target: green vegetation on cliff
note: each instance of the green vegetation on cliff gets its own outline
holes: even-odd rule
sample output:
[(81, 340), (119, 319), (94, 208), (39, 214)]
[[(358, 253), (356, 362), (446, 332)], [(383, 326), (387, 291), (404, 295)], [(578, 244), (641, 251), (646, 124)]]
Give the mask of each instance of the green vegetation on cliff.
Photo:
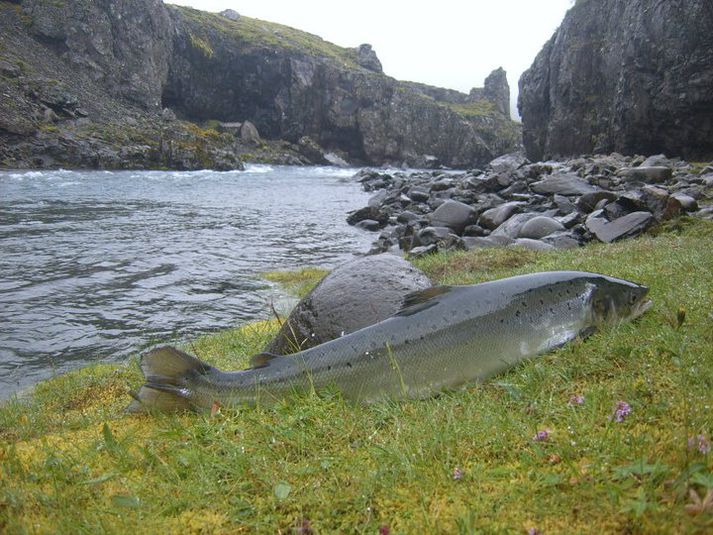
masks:
[(243, 43), (255, 46), (272, 48), (276, 47), (290, 50), (301, 51), (309, 55), (334, 59), (351, 68), (360, 68), (356, 62), (356, 52), (352, 49), (343, 48), (324, 40), (318, 36), (286, 26), (279, 24), (243, 16), (234, 21), (220, 15), (182, 6), (171, 6), (196, 28), (204, 31), (207, 36), (192, 36), (198, 43), (197, 47), (203, 50), (212, 48), (208, 36), (211, 30), (222, 36), (231, 37)]
[[(273, 533), (277, 532), (358, 533), (436, 533), (512, 532), (569, 533), (703, 533), (710, 530), (713, 512), (703, 499), (713, 491), (710, 408), (713, 403), (713, 318), (710, 314), (713, 283), (713, 223), (684, 219), (659, 234), (610, 245), (597, 245), (566, 252), (538, 253), (501, 249), (433, 256), (417, 262), (437, 283), (471, 283), (539, 270), (568, 269), (597, 271), (649, 284), (655, 307), (643, 317), (526, 363), (486, 383), (428, 400), (354, 407), (330, 393), (286, 400), (273, 409), (222, 409), (213, 415), (126, 416), (121, 412), (128, 401), (127, 389), (142, 381), (134, 361), (130, 366), (95, 366), (42, 383), (27, 399), (10, 401), (0, 409), (0, 532), (58, 532)], [(277, 331), (276, 321), (261, 322), (196, 340), (187, 348), (211, 363), (227, 369), (242, 367)], [(322, 273), (302, 274), (298, 278), (318, 280)]]

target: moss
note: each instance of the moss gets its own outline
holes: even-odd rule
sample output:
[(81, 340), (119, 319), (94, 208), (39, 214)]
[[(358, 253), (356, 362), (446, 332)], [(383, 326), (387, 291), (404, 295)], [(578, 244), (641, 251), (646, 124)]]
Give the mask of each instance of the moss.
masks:
[(40, 125), (39, 124), (38, 130), (41, 131), (39, 132), (56, 134), (60, 131), (57, 125), (56, 125), (52, 123), (44, 123)]
[(708, 167), (713, 167), (713, 162), (690, 162), (690, 166), (691, 166), (690, 172), (693, 174), (700, 174)]
[(243, 44), (299, 51), (309, 55), (331, 58), (356, 69), (362, 68), (356, 63), (356, 52), (351, 49), (346, 49), (328, 42), (315, 35), (282, 25), (257, 19), (241, 16), (237, 21), (233, 21), (219, 15), (181, 6), (170, 6), (183, 16), (195, 29), (204, 32), (212, 31), (226, 38), (236, 40)]
[(287, 291), (296, 296), (301, 298), (308, 294), (328, 273), (326, 270), (317, 268), (305, 268), (295, 271), (279, 271), (263, 273), (262, 275), (269, 281), (278, 283), (287, 289)]
[(448, 107), (460, 114), (466, 117), (487, 117), (498, 113), (494, 103), (487, 100), (481, 100), (465, 104), (448, 104)]
[(209, 41), (205, 38), (197, 36), (192, 33), (189, 33), (189, 36), (192, 46), (202, 52), (205, 57), (210, 59), (214, 56), (214, 51)]

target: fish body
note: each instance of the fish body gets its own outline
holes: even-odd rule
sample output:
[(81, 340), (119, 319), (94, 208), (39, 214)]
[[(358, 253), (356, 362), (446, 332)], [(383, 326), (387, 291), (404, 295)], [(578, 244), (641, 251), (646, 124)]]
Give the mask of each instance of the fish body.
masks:
[(223, 406), (247, 404), (270, 404), (295, 393), (329, 388), (338, 390), (345, 399), (368, 403), (383, 399), (422, 398), (497, 374), (524, 360), (554, 349), (577, 337), (586, 335), (603, 324), (631, 319), (643, 313), (651, 303), (645, 300), (648, 288), (627, 281), (593, 273), (560, 271), (530, 274), (468, 286), (439, 286), (408, 295), (401, 311), (386, 320), (318, 346), (285, 357), (257, 356), (257, 367), (235, 372), (222, 372), (179, 350), (169, 347), (157, 348), (143, 355), (141, 365), (147, 379), (131, 409), (210, 409), (216, 402)]

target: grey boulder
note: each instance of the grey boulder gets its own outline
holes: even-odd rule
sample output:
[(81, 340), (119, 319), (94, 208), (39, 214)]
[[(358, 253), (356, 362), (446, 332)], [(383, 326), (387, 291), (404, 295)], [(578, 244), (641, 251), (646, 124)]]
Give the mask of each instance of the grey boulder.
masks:
[(458, 234), (462, 233), (465, 227), (475, 222), (477, 215), (475, 209), (468, 205), (458, 201), (451, 200), (447, 200), (434, 211), (431, 216), (431, 222), (433, 226), (448, 227)]
[(660, 183), (669, 180), (672, 176), (672, 170), (670, 167), (660, 166), (652, 166), (648, 167), (641, 166), (637, 167), (622, 168), (616, 174), (625, 180), (632, 181), (640, 181), (650, 183)]
[(352, 260), (340, 266), (322, 280), (316, 288), (298, 303), (276, 337), (265, 348), (265, 352), (282, 355), (312, 347), (373, 324), (387, 318), (399, 310), (404, 298), (408, 293), (428, 288), (432, 285), (427, 276), (401, 257), (388, 254), (381, 254)]
[(479, 226), (492, 230), (496, 229), (506, 221), (514, 214), (522, 209), (527, 203), (520, 201), (511, 201), (487, 210), (482, 213), (478, 221)]
[(553, 218), (544, 216), (537, 216), (524, 223), (519, 232), (519, 238), (538, 240), (555, 232), (561, 231), (565, 230), (565, 226), (560, 222)]
[(550, 176), (540, 181), (536, 182), (531, 185), (532, 189), (537, 193), (544, 194), (556, 194), (568, 196), (573, 195), (582, 195), (596, 191), (598, 189), (586, 181), (573, 174), (560, 174)]
[(655, 223), (655, 218), (650, 212), (642, 211), (631, 213), (610, 222), (605, 219), (595, 212), (587, 220), (586, 225), (587, 229), (601, 241), (606, 243), (610, 243), (624, 238), (628, 238), (636, 236), (642, 233), (649, 227)]

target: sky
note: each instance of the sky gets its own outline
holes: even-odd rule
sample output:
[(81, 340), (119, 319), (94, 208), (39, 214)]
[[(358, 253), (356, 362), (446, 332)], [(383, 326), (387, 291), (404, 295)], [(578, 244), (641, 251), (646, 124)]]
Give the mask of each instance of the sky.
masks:
[(414, 81), (469, 92), (472, 87), (482, 87), (484, 80), (491, 71), (502, 66), (507, 72), (511, 93), (511, 114), (516, 117), (517, 82), (522, 72), (530, 66), (538, 52), (560, 24), (566, 12), (574, 4), (573, 0), (443, 0), (437, 1), (413, 0), (409, 1), (365, 0), (344, 2), (326, 0), (166, 0), (166, 3), (185, 5), (211, 12), (233, 9), (242, 15), (283, 24), (318, 35), (326, 40), (345, 47), (354, 47), (366, 42), (372, 45), (380, 60), (386, 74), (400, 80)]

